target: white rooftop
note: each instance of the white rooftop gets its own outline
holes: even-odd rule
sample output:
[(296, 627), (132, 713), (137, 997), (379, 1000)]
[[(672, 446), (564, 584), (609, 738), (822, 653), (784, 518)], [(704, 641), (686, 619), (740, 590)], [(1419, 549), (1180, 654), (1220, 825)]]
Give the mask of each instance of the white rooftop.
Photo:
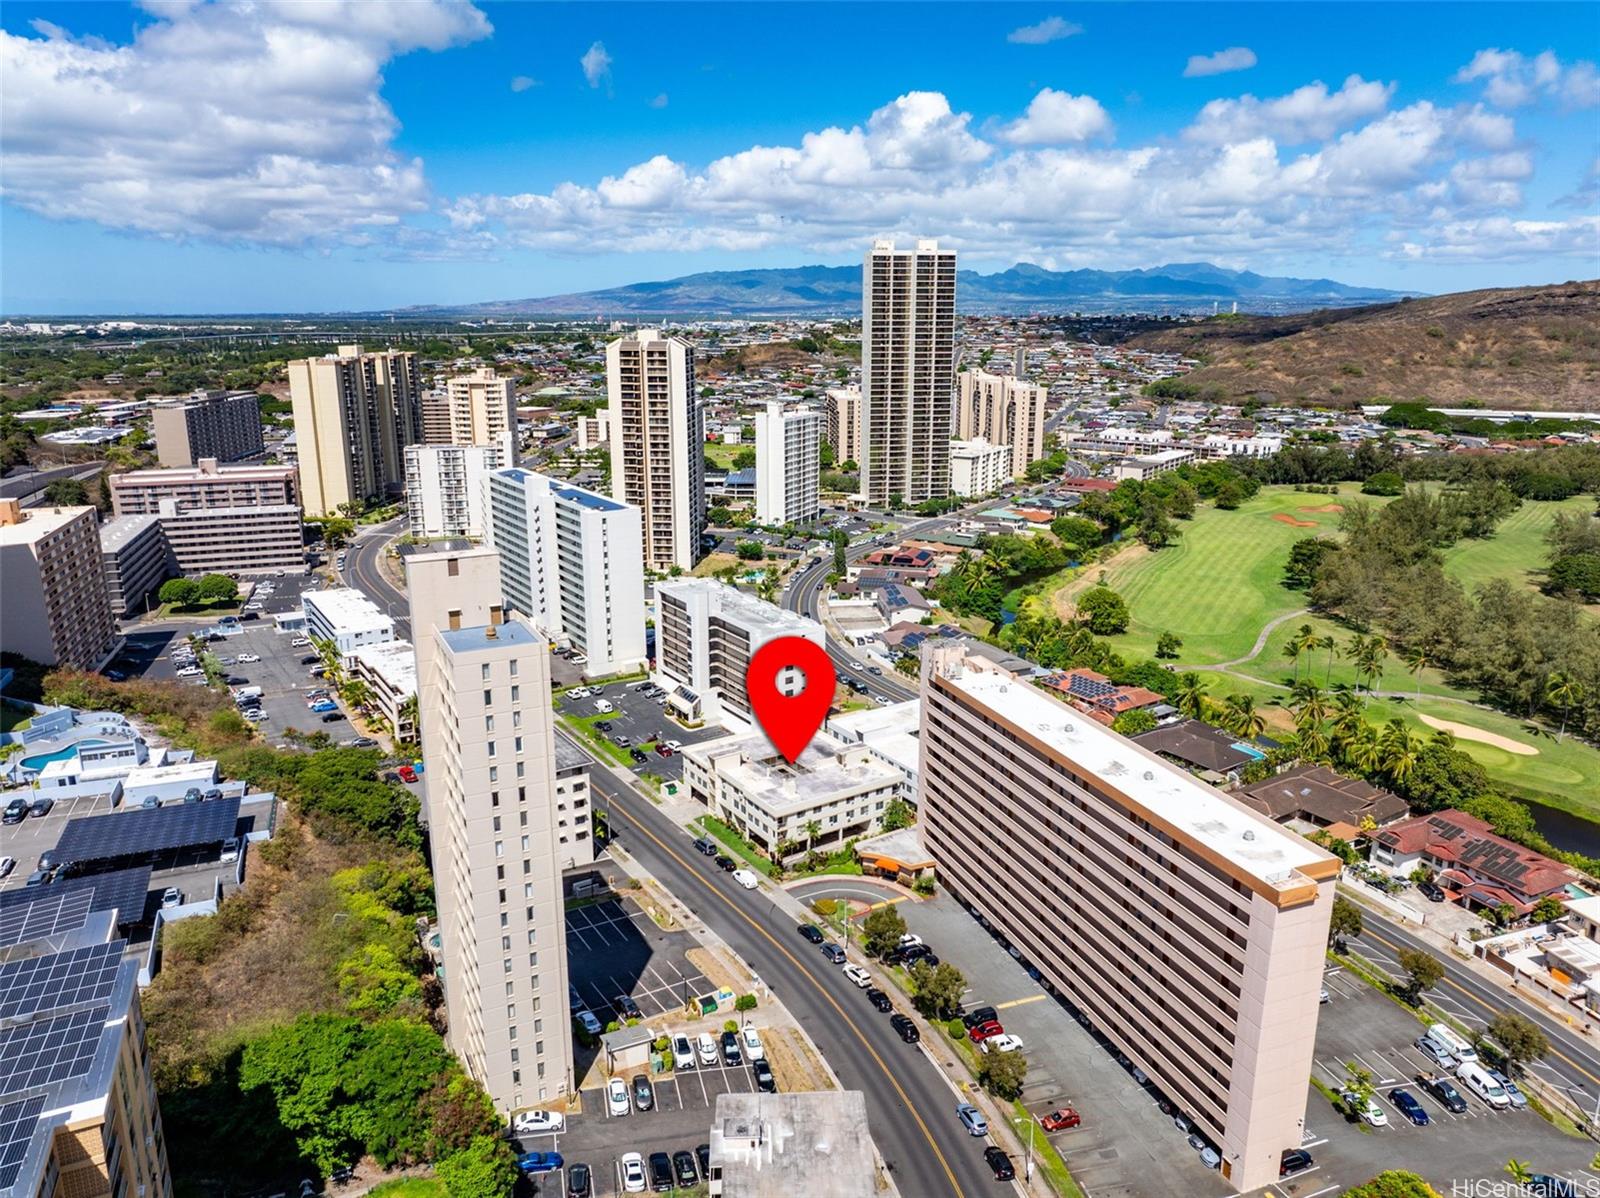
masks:
[(767, 602), (721, 582), (710, 579), (679, 579), (656, 583), (656, 594), (702, 595), (707, 599), (711, 614), (722, 617), (750, 630), (768, 630), (813, 638), (818, 628), (817, 621)]
[(764, 732), (729, 735), (685, 748), (684, 753), (713, 767), (725, 785), (731, 786), (770, 814), (779, 817), (811, 808), (832, 799), (899, 785), (902, 774), (867, 754), (861, 746), (845, 745), (826, 733), (818, 732), (792, 765), (773, 748)]
[(115, 552), (159, 523), (159, 517), (153, 514), (124, 515), (107, 521), (100, 526), (100, 535), (102, 550), (108, 552)]
[(325, 590), (307, 592), (302, 595), (303, 608), (314, 608), (338, 631), (351, 633), (392, 628), (393, 622), (363, 593), (352, 588), (336, 588)]
[(95, 511), (91, 506), (78, 506), (25, 508), (21, 510), (21, 520), (16, 523), (0, 524), (0, 545), (31, 545), (56, 532), (87, 512), (91, 513)]
[(947, 683), (1059, 751), (1082, 771), (1097, 776), (1150, 811), (1154, 815), (1259, 878), (1277, 887), (1287, 883), (1290, 872), (1328, 859), (1326, 851), (1266, 818), (1024, 681), (999, 673), (962, 668), (944, 674)]
[(417, 689), (416, 660), (414, 646), (404, 639), (358, 647), (352, 655), (385, 681), (392, 690), (404, 694), (415, 694)]
[(124, 784), (127, 789), (185, 781), (199, 781), (214, 782), (217, 775), (217, 761), (207, 760), (168, 765), (135, 767), (127, 773)]

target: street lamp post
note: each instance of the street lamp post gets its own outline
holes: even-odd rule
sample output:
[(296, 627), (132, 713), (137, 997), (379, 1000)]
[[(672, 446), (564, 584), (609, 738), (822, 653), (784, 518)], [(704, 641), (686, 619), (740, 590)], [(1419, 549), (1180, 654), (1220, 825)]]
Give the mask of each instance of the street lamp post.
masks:
[(1013, 1125), (1027, 1122), (1029, 1134), (1027, 1141), (1027, 1147), (1025, 1169), (1025, 1180), (1031, 1184), (1033, 1164), (1033, 1154), (1034, 1120), (1030, 1117), (1025, 1120), (1020, 1117), (1013, 1116)]

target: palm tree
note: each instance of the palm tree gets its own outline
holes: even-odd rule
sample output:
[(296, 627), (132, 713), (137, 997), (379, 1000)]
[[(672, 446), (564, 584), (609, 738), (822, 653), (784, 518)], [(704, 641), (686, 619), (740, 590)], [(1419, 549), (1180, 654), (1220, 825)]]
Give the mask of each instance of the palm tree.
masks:
[(1298, 732), (1298, 747), (1302, 757), (1314, 760), (1325, 757), (1329, 747), (1329, 739), (1327, 734), (1319, 724), (1311, 724)]
[(1514, 1183), (1520, 1186), (1524, 1186), (1532, 1182), (1534, 1175), (1528, 1164), (1515, 1158), (1511, 1158), (1506, 1162), (1505, 1170), (1512, 1179)]
[(1339, 653), (1338, 642), (1331, 633), (1317, 639), (1317, 648), (1327, 649), (1328, 655), (1324, 685), (1331, 685), (1331, 669), (1334, 659)]
[(815, 842), (822, 832), (822, 826), (819, 820), (813, 819), (805, 823), (804, 828), (807, 838), (807, 850), (808, 854), (813, 851)]
[(1422, 746), (1420, 738), (1410, 731), (1401, 719), (1396, 718), (1390, 720), (1386, 726), (1380, 741), (1382, 764), (1385, 772), (1397, 783), (1403, 783), (1415, 768)]
[(1358, 636), (1352, 643), (1350, 655), (1356, 663), (1358, 674), (1367, 679), (1367, 690), (1372, 694), (1377, 679), (1382, 673), (1384, 660), (1390, 655), (1387, 644), (1383, 637), (1376, 634), (1364, 640)]
[(1206, 707), (1206, 685), (1199, 674), (1191, 671), (1180, 675), (1172, 697), (1178, 710), (1188, 718), (1201, 719)]
[(1329, 709), (1323, 689), (1309, 679), (1297, 683), (1292, 689), (1296, 715), (1296, 726), (1303, 729), (1304, 725), (1318, 725), (1328, 717)]
[(1429, 744), (1448, 749), (1454, 749), (1456, 745), (1456, 735), (1448, 729), (1435, 729), (1428, 738)]
[(1249, 695), (1237, 694), (1229, 696), (1226, 701), (1229, 730), (1245, 740), (1252, 740), (1263, 732), (1265, 727), (1265, 718), (1255, 707), (1255, 700)]
[(1420, 672), (1432, 663), (1425, 649), (1419, 646), (1413, 646), (1406, 652), (1405, 659), (1406, 667), (1413, 675), (1416, 682), (1416, 698), (1420, 700)]
[(1298, 663), (1301, 656), (1317, 647), (1319, 640), (1311, 625), (1303, 623), (1285, 646), (1284, 653), (1294, 663), (1295, 677), (1298, 681)]
[(1546, 700), (1561, 707), (1563, 712), (1562, 722), (1558, 734), (1558, 744), (1562, 739), (1571, 708), (1582, 701), (1584, 694), (1584, 687), (1578, 680), (1563, 672), (1556, 672), (1551, 675), (1547, 681), (1545, 692)]
[(1371, 774), (1376, 770), (1383, 755), (1377, 729), (1363, 720), (1360, 728), (1346, 745), (1344, 750), (1347, 761), (1364, 775)]

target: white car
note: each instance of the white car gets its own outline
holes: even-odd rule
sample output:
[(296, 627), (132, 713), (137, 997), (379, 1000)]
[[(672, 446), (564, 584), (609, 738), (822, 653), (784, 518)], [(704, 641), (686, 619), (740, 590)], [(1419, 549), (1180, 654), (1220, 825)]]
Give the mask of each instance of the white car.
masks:
[(679, 1034), (672, 1039), (672, 1049), (674, 1060), (674, 1068), (680, 1070), (693, 1069), (696, 1063), (694, 1048), (687, 1036)]
[(521, 1113), (513, 1120), (512, 1129), (517, 1135), (530, 1135), (562, 1132), (564, 1128), (564, 1115), (557, 1111), (534, 1110)]
[(647, 1190), (643, 1156), (637, 1152), (625, 1154), (619, 1162), (622, 1175), (624, 1193), (642, 1193)]
[(247, 611), (258, 611), (262, 610), (262, 604), (258, 602), (244, 604), (242, 610)]
[(753, 1026), (747, 1026), (742, 1030), (741, 1037), (745, 1056), (752, 1062), (765, 1060), (765, 1052), (757, 1031)]
[(9, 856), (0, 856), (0, 878), (6, 877), (15, 869), (16, 863), (16, 858)]
[(1388, 1122), (1386, 1113), (1373, 1098), (1366, 1098), (1364, 1110), (1355, 1095), (1348, 1091), (1344, 1091), (1339, 1095), (1349, 1109), (1353, 1109), (1364, 1122), (1375, 1127), (1387, 1126)]
[(750, 869), (740, 869), (733, 872), (731, 876), (738, 885), (748, 890), (757, 888), (759, 881), (758, 876)]
[(1019, 1051), (1023, 1048), (1023, 1042), (1020, 1037), (1010, 1034), (1002, 1034), (997, 1036), (988, 1037), (981, 1042), (982, 1051), (986, 1053), (999, 1053)]
[(719, 1060), (719, 1050), (717, 1040), (709, 1033), (703, 1032), (697, 1037), (696, 1046), (700, 1062), (705, 1065), (716, 1065)]
[(237, 659), (237, 663), (245, 664), (258, 663), (261, 659), (259, 655), (250, 653), (240, 655)]
[(301, 637), (291, 640), (291, 648), (305, 648), (310, 646), (310, 642), (308, 638)]
[(684, 747), (681, 741), (674, 739), (670, 739), (661, 742), (671, 749), (676, 752), (681, 750)]
[(592, 1036), (599, 1036), (604, 1030), (603, 1026), (597, 1017), (588, 1010), (580, 1010), (574, 1015), (574, 1019), (586, 1033)]
[(607, 1104), (608, 1114), (612, 1116), (625, 1116), (631, 1113), (630, 1099), (627, 1085), (623, 1079), (616, 1077), (609, 1079), (607, 1085)]
[(870, 973), (865, 967), (855, 964), (849, 964), (844, 967), (843, 975), (857, 986), (864, 989), (872, 986), (872, 977)]
[(907, 933), (900, 936), (898, 942), (899, 947), (923, 946), (925, 943), (921, 937), (912, 933)]
[(176, 676), (182, 678), (200, 676), (204, 672), (197, 666), (187, 666), (176, 671)]

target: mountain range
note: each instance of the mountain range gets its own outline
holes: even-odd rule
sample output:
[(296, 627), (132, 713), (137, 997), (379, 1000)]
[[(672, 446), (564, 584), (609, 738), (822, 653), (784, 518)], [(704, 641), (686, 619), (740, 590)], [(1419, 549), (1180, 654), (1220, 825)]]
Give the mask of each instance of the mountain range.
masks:
[[(1147, 269), (1114, 271), (1084, 269), (1057, 272), (1025, 262), (998, 273), (958, 272), (957, 307), (970, 313), (1012, 313), (1066, 311), (1191, 310), (1238, 301), (1254, 310), (1282, 312), (1396, 299), (1412, 293), (1357, 287), (1331, 280), (1265, 276), (1204, 263), (1170, 264)], [(408, 309), (406, 315), (446, 315), (470, 317), (557, 316), (698, 316), (859, 315), (861, 300), (860, 266), (816, 266), (707, 272), (589, 292), (453, 306)]]

